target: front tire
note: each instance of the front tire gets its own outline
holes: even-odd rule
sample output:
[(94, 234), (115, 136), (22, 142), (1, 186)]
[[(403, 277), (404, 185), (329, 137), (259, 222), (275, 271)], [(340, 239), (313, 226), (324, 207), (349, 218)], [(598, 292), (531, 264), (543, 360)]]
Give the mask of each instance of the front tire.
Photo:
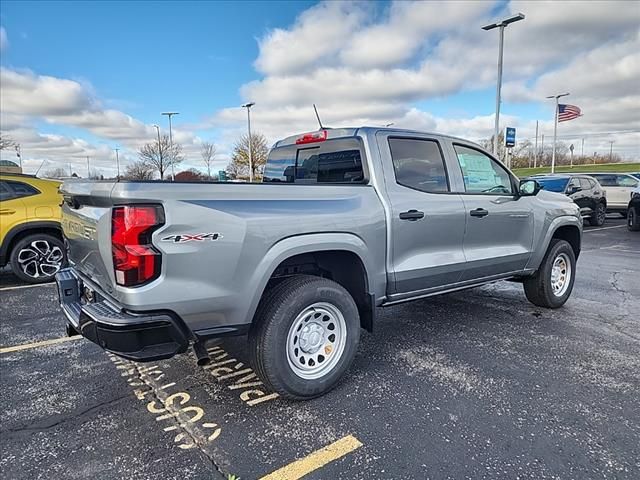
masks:
[(629, 207), (627, 214), (627, 225), (629, 231), (640, 231), (640, 220), (638, 217), (638, 209), (635, 207)]
[(336, 282), (319, 277), (300, 275), (285, 279), (267, 293), (258, 308), (254, 327), (248, 336), (256, 370), (264, 382), (272, 389), (283, 397), (296, 400), (309, 399), (324, 394), (334, 387), (351, 364), (356, 354), (360, 332), (360, 322), (357, 307), (349, 292)]
[(606, 217), (606, 206), (600, 201), (597, 205), (595, 210), (589, 219), (590, 226), (600, 226), (604, 225)]
[(559, 308), (566, 302), (571, 294), (575, 280), (576, 264), (575, 254), (571, 246), (567, 241), (553, 238), (536, 274), (523, 281), (526, 298), (535, 305), (547, 308)]
[(34, 284), (52, 281), (55, 275), (66, 263), (66, 259), (62, 240), (49, 234), (43, 234), (35, 233), (26, 236), (17, 242), (13, 247), (10, 254), (10, 263), (12, 271), (20, 280)]

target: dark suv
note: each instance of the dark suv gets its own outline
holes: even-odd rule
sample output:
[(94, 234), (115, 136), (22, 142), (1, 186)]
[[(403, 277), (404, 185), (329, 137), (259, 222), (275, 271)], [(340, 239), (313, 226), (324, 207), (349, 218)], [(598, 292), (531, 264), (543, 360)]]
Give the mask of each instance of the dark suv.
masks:
[(640, 185), (632, 191), (630, 201), (628, 205), (627, 215), (628, 229), (631, 231), (640, 231)]
[(604, 190), (595, 178), (585, 175), (559, 174), (552, 174), (548, 175), (537, 175), (531, 178), (535, 179), (542, 187), (544, 190), (566, 194), (580, 207), (580, 211), (583, 219), (587, 219), (592, 226), (601, 226), (605, 223), (606, 216), (607, 202)]

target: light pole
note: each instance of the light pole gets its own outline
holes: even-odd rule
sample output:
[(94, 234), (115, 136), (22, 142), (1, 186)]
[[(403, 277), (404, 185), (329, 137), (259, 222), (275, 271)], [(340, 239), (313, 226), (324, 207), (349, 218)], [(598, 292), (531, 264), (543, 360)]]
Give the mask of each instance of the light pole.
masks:
[(117, 171), (117, 181), (119, 181), (120, 177), (120, 173), (119, 154), (119, 148), (115, 148), (116, 157)]
[(247, 109), (248, 132), (249, 154), (249, 181), (253, 183), (253, 162), (252, 141), (251, 130), (250, 111), (251, 107), (255, 105), (255, 102), (250, 102), (240, 106)]
[(163, 166), (162, 150), (160, 134), (160, 129), (159, 125), (153, 123), (153, 127), (155, 127), (157, 131), (158, 146), (159, 154), (159, 167), (161, 167), (161, 180), (163, 180), (164, 168), (162, 168)]
[(90, 157), (88, 156), (86, 157), (87, 161), (87, 179), (91, 178), (90, 177)]
[[(180, 113), (178, 112), (162, 112), (162, 115), (164, 115), (168, 116), (169, 126), (169, 137), (170, 143), (171, 155), (174, 155), (173, 149), (172, 138), (172, 126), (171, 119), (172, 115), (176, 115)], [(175, 181), (175, 175), (174, 162), (172, 158), (171, 165), (172, 181)]]
[(609, 141), (610, 145), (609, 164), (610, 163), (612, 163), (612, 149), (614, 141), (612, 140), (613, 141)]
[(498, 74), (496, 94), (496, 102), (495, 119), (494, 132), (493, 153), (496, 157), (498, 153), (499, 117), (500, 113), (501, 93), (503, 62), (504, 30), (507, 25), (524, 19), (525, 15), (522, 13), (518, 13), (517, 15), (510, 17), (499, 22), (483, 26), (482, 29), (488, 31), (496, 28), (500, 28), (499, 43), (498, 66)]
[(554, 128), (554, 134), (552, 156), (551, 169), (551, 173), (554, 173), (555, 169), (556, 144), (557, 136), (558, 116), (558, 112), (559, 98), (570, 95), (567, 93), (562, 93), (564, 94), (553, 95), (545, 97), (548, 99), (555, 99)]

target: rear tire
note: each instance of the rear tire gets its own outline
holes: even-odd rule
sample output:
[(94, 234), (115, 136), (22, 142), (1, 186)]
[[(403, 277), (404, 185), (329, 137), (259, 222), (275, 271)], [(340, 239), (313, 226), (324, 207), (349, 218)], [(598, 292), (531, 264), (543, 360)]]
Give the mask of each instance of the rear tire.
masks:
[(627, 225), (629, 231), (640, 231), (640, 222), (638, 210), (636, 207), (629, 207), (627, 214)]
[(357, 307), (349, 292), (336, 282), (320, 277), (297, 275), (282, 281), (265, 294), (256, 313), (255, 323), (249, 335), (249, 340), (255, 369), (265, 384), (284, 398), (299, 400), (309, 399), (324, 394), (334, 387), (351, 364), (356, 354), (360, 332), (360, 322)]
[(10, 263), (12, 271), (20, 280), (34, 284), (52, 281), (55, 275), (66, 263), (66, 257), (63, 243), (61, 239), (49, 234), (34, 233), (26, 236), (18, 241), (13, 247), (10, 254)]
[(575, 254), (571, 246), (567, 241), (553, 238), (536, 274), (525, 279), (523, 283), (525, 294), (528, 300), (535, 305), (547, 308), (559, 308), (566, 302), (571, 294), (575, 280), (576, 264)]
[(596, 207), (596, 209), (593, 213), (589, 219), (590, 226), (600, 226), (604, 225), (606, 217), (606, 208), (603, 202), (599, 202)]

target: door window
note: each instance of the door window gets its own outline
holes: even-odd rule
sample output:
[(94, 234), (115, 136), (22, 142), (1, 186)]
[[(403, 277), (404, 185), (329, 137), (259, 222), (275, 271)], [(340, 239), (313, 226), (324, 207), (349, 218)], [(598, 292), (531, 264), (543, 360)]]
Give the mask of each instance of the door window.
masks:
[(6, 200), (10, 200), (13, 196), (13, 194), (6, 184), (5, 182), (0, 182), (0, 200), (4, 201)]
[(616, 175), (598, 174), (599, 175), (595, 175), (601, 186), (606, 187), (617, 186), (616, 177)]
[(454, 145), (458, 160), (464, 180), (465, 190), (468, 193), (473, 193), (507, 195), (513, 195), (513, 189), (510, 175), (497, 161), (480, 151), (460, 145)]
[(447, 176), (442, 153), (436, 141), (419, 139), (391, 137), (389, 143), (396, 180), (398, 184), (420, 191), (433, 193), (449, 191)]
[(617, 175), (616, 178), (616, 182), (617, 186), (624, 187), (635, 188), (638, 184), (639, 182), (630, 176), (624, 175)]
[(584, 190), (589, 190), (591, 189), (591, 185), (588, 179), (584, 178), (580, 178), (580, 185), (583, 191)]
[(13, 197), (17, 198), (21, 198), (39, 194), (40, 192), (35, 188), (27, 184), (22, 182), (12, 181), (6, 181), (6, 183), (13, 192)]

